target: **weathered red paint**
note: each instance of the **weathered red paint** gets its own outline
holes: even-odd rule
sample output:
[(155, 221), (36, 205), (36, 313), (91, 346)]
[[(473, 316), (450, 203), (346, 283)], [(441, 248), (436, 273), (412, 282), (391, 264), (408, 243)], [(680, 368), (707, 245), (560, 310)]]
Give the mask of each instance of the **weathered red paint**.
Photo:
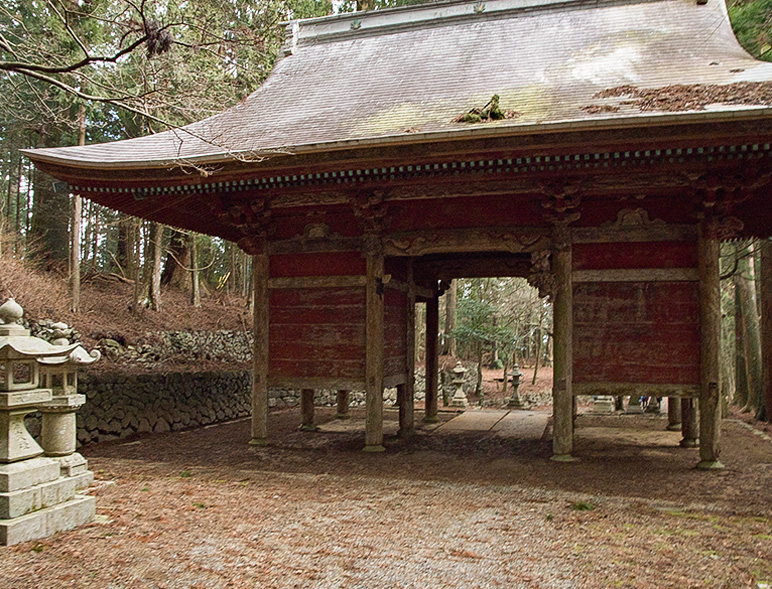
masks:
[(360, 252), (337, 252), (335, 253), (291, 254), (271, 255), (270, 260), (270, 277), (344, 276), (357, 275), (364, 275), (366, 264)]
[(573, 377), (575, 382), (609, 382), (675, 384), (691, 385), (699, 383), (699, 348), (698, 291), (696, 283), (677, 282), (641, 283), (582, 283), (574, 285)]
[(573, 250), (573, 268), (577, 270), (598, 269), (633, 269), (656, 268), (696, 268), (697, 260), (696, 243), (689, 241), (662, 241), (660, 242), (599, 243), (575, 244)]

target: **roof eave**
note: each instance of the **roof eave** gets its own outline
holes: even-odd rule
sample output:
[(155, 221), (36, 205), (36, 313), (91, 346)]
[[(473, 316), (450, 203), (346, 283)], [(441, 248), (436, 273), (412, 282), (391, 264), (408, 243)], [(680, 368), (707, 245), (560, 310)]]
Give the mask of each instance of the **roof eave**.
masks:
[(352, 139), (304, 144), (297, 146), (260, 151), (256, 150), (236, 152), (226, 151), (220, 153), (169, 160), (139, 160), (128, 162), (88, 162), (49, 155), (34, 149), (20, 150), (35, 163), (45, 163), (80, 170), (114, 170), (165, 169), (186, 166), (218, 165), (235, 162), (260, 162), (277, 156), (298, 155), (312, 155), (316, 153), (378, 147), (391, 147), (426, 143), (449, 142), (473, 139), (499, 138), (574, 132), (604, 131), (637, 128), (650, 128), (679, 125), (720, 123), (772, 119), (772, 107), (746, 107), (739, 110), (669, 113), (589, 120), (579, 119), (521, 125), (498, 126), (483, 124), (470, 125), (464, 129), (388, 135), (359, 139)]

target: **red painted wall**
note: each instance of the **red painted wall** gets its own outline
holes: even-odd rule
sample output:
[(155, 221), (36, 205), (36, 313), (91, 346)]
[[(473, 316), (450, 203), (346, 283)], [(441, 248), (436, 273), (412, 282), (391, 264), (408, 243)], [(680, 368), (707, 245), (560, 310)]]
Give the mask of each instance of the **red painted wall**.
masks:
[[(602, 382), (676, 384), (691, 385), (699, 383), (699, 309), (698, 283), (694, 282), (598, 282), (574, 284), (574, 313), (573, 364), (574, 382)], [(574, 246), (575, 269), (654, 268), (694, 267), (696, 263), (695, 243), (656, 242), (652, 243), (597, 244), (578, 244)]]

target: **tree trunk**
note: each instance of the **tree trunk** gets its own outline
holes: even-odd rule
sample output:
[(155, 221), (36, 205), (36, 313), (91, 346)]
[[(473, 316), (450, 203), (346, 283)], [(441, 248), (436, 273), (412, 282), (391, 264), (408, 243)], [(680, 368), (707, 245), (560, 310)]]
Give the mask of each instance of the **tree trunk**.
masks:
[(733, 277), (734, 293), (734, 355), (735, 377), (735, 387), (734, 404), (743, 409), (747, 408), (748, 404), (748, 372), (745, 357), (745, 342), (740, 291), (737, 282), (736, 277)]
[(161, 311), (161, 274), (163, 243), (164, 226), (162, 224), (153, 222), (150, 227), (150, 237), (146, 254), (146, 263), (148, 266), (148, 272), (149, 282), (148, 286), (149, 300), (149, 305), (152, 310), (157, 311)]
[[(71, 238), (70, 245), (70, 297), (71, 301), (70, 310), (75, 313), (79, 313), (80, 307), (81, 273), (81, 241), (82, 219), (82, 197), (78, 194), (72, 194), (72, 217), (70, 225), (70, 234)], [(86, 128), (85, 105), (81, 103), (79, 110), (78, 145), (85, 146), (85, 134)]]
[(113, 261), (115, 265), (114, 271), (129, 279), (133, 276), (132, 270), (133, 266), (133, 219), (123, 213), (119, 213), (117, 225), (117, 239), (115, 259)]
[(161, 277), (161, 284), (175, 286), (181, 288), (188, 284), (189, 279), (188, 274), (188, 269), (190, 265), (190, 252), (189, 241), (184, 234), (176, 230), (172, 230), (166, 259)]
[(455, 357), (457, 353), (456, 341), (453, 332), (456, 328), (457, 306), (457, 280), (452, 280), (446, 293), (445, 308), (445, 338), (443, 354), (447, 354)]
[[(45, 269), (49, 271), (66, 272), (70, 247), (69, 224), (70, 217), (67, 213), (70, 209), (70, 200), (67, 191), (54, 191), (54, 178), (35, 167), (32, 176), (34, 189), (33, 212), (31, 224), (29, 228), (31, 237), (34, 242)], [(39, 146), (45, 148), (48, 138), (45, 131), (41, 131)]]
[(749, 254), (747, 244), (741, 252), (742, 257), (738, 265), (738, 270), (733, 278), (740, 305), (739, 309), (742, 323), (742, 349), (745, 360), (747, 379), (747, 405), (752, 410), (758, 410), (762, 400), (760, 327), (757, 306), (753, 259)]
[(191, 269), (191, 299), (192, 305), (196, 308), (201, 307), (201, 302), (199, 278), (198, 257), (198, 249), (194, 233), (191, 234), (189, 247), (190, 251)]
[(139, 262), (140, 257), (139, 252), (141, 245), (141, 233), (140, 229), (142, 221), (137, 218), (132, 218), (128, 233), (130, 258), (129, 259), (129, 268), (128, 270), (129, 276), (133, 281), (133, 293), (131, 305), (132, 312), (137, 313), (142, 303), (142, 299), (144, 298), (143, 285), (140, 274), (141, 270)]
[(541, 326), (539, 326), (536, 331), (536, 348), (535, 357), (534, 372), (531, 384), (535, 386), (537, 377), (538, 371), (541, 352), (542, 339), (543, 339), (542, 335)]
[(482, 344), (478, 344), (477, 354), (478, 372), (475, 390), (477, 396), (478, 396), (481, 407), (483, 402), (482, 378), (483, 362), (483, 348)]

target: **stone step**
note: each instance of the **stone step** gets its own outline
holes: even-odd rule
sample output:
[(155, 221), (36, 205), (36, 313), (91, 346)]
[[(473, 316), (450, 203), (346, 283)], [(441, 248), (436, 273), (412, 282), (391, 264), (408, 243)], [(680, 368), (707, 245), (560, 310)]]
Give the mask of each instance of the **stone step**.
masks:
[(57, 532), (74, 528), (89, 522), (93, 519), (95, 512), (95, 497), (76, 495), (67, 502), (33, 512), (11, 520), (0, 520), (0, 545), (11, 545), (42, 538), (52, 535)]
[(74, 497), (77, 490), (82, 489), (89, 484), (93, 475), (89, 472), (72, 477), (65, 477), (28, 488), (0, 494), (0, 521), (14, 519), (34, 511), (68, 501)]

